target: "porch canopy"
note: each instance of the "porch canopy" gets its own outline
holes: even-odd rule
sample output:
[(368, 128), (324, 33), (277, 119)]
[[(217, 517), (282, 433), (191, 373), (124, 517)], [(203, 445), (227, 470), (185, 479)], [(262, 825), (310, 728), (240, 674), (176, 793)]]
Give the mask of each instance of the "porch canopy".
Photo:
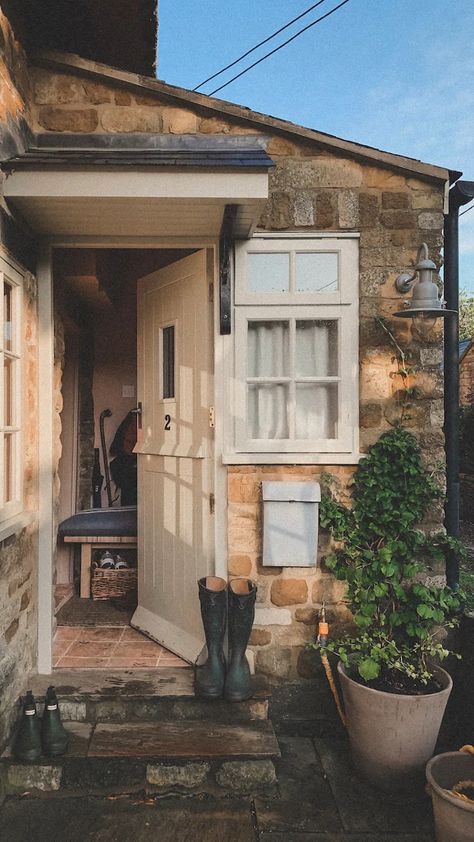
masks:
[(247, 238), (256, 225), (268, 195), (268, 171), (274, 161), (266, 154), (263, 137), (211, 137), (156, 135), (38, 135), (27, 150), (1, 164), (5, 174), (4, 195), (13, 212), (22, 217), (36, 233), (45, 235), (75, 237), (147, 237), (182, 238), (219, 236), (226, 205), (236, 205), (235, 238)]

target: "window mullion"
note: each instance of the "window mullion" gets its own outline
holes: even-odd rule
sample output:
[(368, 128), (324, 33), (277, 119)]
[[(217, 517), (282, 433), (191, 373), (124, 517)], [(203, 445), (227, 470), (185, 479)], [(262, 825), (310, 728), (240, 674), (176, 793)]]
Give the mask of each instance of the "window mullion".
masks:
[(296, 350), (295, 346), (296, 340), (296, 318), (290, 318), (289, 321), (290, 330), (289, 357), (289, 367), (290, 378), (289, 395), (289, 405), (288, 409), (289, 413), (289, 436), (291, 440), (295, 440), (296, 434), (295, 416), (296, 414), (296, 396), (295, 373), (295, 358)]

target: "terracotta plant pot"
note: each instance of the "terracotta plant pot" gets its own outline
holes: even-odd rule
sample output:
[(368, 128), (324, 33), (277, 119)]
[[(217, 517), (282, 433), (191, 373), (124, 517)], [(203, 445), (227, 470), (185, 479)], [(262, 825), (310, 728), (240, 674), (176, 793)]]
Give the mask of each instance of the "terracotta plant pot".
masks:
[(465, 802), (447, 791), (460, 782), (474, 779), (474, 756), (460, 752), (450, 752), (433, 757), (429, 762), (426, 769), (426, 775), (432, 798), (437, 842), (471, 842), (474, 838), (474, 803)]
[(358, 770), (376, 786), (386, 790), (408, 790), (423, 783), (425, 765), (433, 754), (441, 723), (452, 686), (452, 680), (445, 670), (436, 667), (435, 674), (443, 689), (432, 694), (420, 696), (399, 695), (368, 688), (350, 678), (340, 662), (338, 668), (342, 689), (353, 763)]

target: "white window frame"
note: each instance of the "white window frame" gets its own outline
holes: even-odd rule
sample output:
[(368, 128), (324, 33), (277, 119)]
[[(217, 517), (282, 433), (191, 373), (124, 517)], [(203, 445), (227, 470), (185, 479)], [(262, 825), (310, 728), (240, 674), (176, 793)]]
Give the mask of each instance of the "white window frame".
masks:
[[(23, 351), (22, 328), (23, 292), (23, 275), (0, 255), (0, 283), (1, 287), (0, 314), (1, 333), (0, 338), (0, 476), (1, 480), (0, 491), (0, 534), (2, 535), (23, 511), (23, 472), (22, 449), (22, 385)], [(14, 382), (12, 390), (14, 423), (10, 426), (5, 426), (4, 385), (4, 360), (5, 356), (16, 361)], [(4, 440), (5, 432), (14, 435), (13, 463), (11, 479), (14, 491), (12, 500), (4, 502), (4, 477), (5, 473), (4, 454)], [(12, 324), (13, 344), (11, 350), (5, 349), (4, 333), (3, 290), (5, 281), (12, 288)]]
[[(232, 349), (228, 383), (232, 384), (228, 397), (231, 417), (228, 421), (224, 463), (300, 463), (325, 464), (330, 459), (330, 464), (353, 464), (359, 460), (359, 404), (358, 381), (359, 359), (358, 323), (359, 273), (358, 235), (302, 235), (297, 233), (282, 235), (256, 235), (250, 240), (237, 243), (235, 251), (234, 329), (231, 337)], [(252, 321), (274, 320), (334, 320), (338, 322), (338, 374), (326, 382), (339, 382), (337, 438), (313, 440), (289, 439), (249, 439), (247, 433), (247, 322)], [(296, 252), (337, 252), (339, 274), (337, 291), (327, 293), (295, 292), (293, 280), (287, 293), (251, 292), (246, 289), (247, 255), (253, 253), (273, 253), (290, 252), (290, 271), (294, 272)], [(325, 378), (315, 378), (322, 382)]]

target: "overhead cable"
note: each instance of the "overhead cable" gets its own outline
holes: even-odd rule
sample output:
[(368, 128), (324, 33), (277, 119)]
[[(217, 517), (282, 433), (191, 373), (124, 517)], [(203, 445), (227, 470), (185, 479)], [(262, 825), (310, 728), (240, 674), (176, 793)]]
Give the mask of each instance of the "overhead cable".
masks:
[(274, 38), (302, 18), (326, 1), (327, 0), (318, 0), (318, 2), (314, 4), (305, 11), (290, 21), (263, 40), (241, 55), (235, 60), (217, 72), (210, 76), (194, 88), (193, 91), (197, 91), (201, 87), (237, 64), (249, 55)]
[(462, 216), (470, 211), (474, 208), (474, 204), (471, 204), (468, 208), (460, 213), (459, 212), (459, 216)]
[(269, 52), (236, 75), (222, 85), (212, 91), (208, 96), (212, 96), (255, 67), (293, 41), (302, 34), (334, 13), (348, 3), (350, 0), (344, 0), (328, 12), (317, 19), (300, 30), (280, 45)]

